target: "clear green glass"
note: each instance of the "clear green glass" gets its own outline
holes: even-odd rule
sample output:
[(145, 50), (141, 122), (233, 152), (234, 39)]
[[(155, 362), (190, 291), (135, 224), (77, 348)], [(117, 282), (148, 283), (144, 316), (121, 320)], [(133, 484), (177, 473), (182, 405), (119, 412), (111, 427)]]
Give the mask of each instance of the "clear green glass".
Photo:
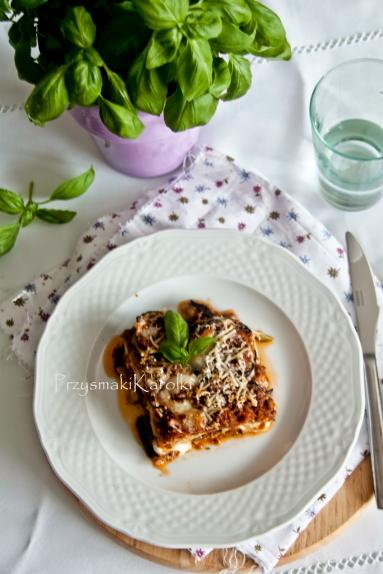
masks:
[(330, 70), (316, 85), (310, 101), (310, 116), (315, 153), (322, 193), (329, 202), (340, 209), (357, 211), (368, 208), (379, 200), (383, 193), (383, 60), (373, 59), (359, 59), (346, 62)]

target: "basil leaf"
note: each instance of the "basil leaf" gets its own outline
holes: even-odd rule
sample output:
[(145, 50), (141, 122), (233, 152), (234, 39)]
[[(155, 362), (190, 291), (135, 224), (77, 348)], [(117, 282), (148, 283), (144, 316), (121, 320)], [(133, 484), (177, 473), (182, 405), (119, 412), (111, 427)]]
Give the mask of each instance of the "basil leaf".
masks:
[(181, 47), (181, 51), (177, 65), (177, 76), (180, 88), (186, 100), (190, 101), (198, 97), (207, 92), (212, 82), (212, 52), (208, 41), (203, 39), (187, 39), (185, 46)]
[(14, 24), (17, 24), (19, 36), (20, 36), (19, 41), (23, 40), (29, 43), (30, 46), (33, 47), (37, 45), (37, 27), (36, 20), (34, 14), (27, 12)]
[[(283, 47), (280, 47), (276, 53), (275, 51), (272, 57), (277, 58), (283, 60), (290, 60), (292, 56), (292, 50), (291, 46), (287, 40), (286, 41)], [(265, 57), (264, 52), (262, 57)], [(270, 57), (272, 56), (268, 56), (266, 57)]]
[(178, 88), (167, 100), (164, 111), (164, 116), (166, 124), (174, 131), (180, 131), (194, 127), (204, 125), (208, 122), (215, 113), (218, 103), (218, 99), (213, 96), (209, 93), (203, 95), (189, 102), (184, 97), (180, 89)]
[(221, 34), (216, 38), (212, 40), (212, 46), (216, 51), (226, 53), (243, 54), (248, 52), (254, 41), (255, 35), (255, 30), (249, 34), (241, 30), (237, 25), (223, 21)]
[(204, 0), (203, 5), (203, 10), (205, 11), (214, 12), (227, 20), (227, 19), (237, 26), (247, 24), (252, 19), (252, 11), (245, 0)]
[(106, 68), (107, 75), (107, 79), (105, 87), (105, 91), (107, 96), (115, 103), (128, 108), (129, 109), (134, 109), (129, 96), (126, 85), (123, 79), (116, 73)]
[(48, 223), (53, 224), (63, 224), (71, 221), (75, 217), (76, 213), (75, 211), (63, 210), (51, 209), (39, 208), (36, 212), (36, 216), (40, 219)]
[(223, 58), (218, 57), (214, 58), (213, 65), (213, 82), (210, 88), (209, 92), (216, 98), (220, 98), (230, 85), (231, 81), (231, 76), (228, 64)]
[(217, 37), (221, 33), (222, 27), (222, 22), (220, 16), (213, 12), (208, 12), (200, 8), (195, 8), (190, 11), (186, 19), (185, 28), (187, 35), (192, 38), (200, 38), (209, 39)]
[(71, 43), (84, 48), (92, 46), (96, 36), (96, 27), (90, 14), (83, 6), (76, 6), (68, 10), (61, 25), (61, 31), (65, 38)]
[(285, 30), (281, 21), (277, 14), (266, 6), (255, 0), (247, 0), (252, 12), (256, 28), (256, 33), (255, 40), (249, 51), (253, 54), (263, 57), (277, 57), (283, 59), (291, 59), (291, 48), (286, 38)]
[(43, 69), (31, 55), (31, 50), (36, 44), (36, 24), (33, 16), (27, 13), (22, 16), (22, 17), (12, 24), (8, 34), (10, 43), (15, 49), (15, 63), (19, 78), (34, 84), (38, 83), (44, 75)]
[(27, 12), (16, 21), (14, 21), (9, 30), (8, 34), (11, 45), (15, 48), (17, 44), (23, 41), (27, 43), (30, 47), (37, 46), (36, 35), (36, 24), (34, 15)]
[(161, 343), (160, 348), (160, 352), (169, 362), (174, 363), (180, 363), (183, 365), (187, 364), (189, 357), (188, 352), (183, 348), (178, 347), (176, 344), (170, 342), (170, 341), (166, 340)]
[(34, 220), (37, 210), (38, 206), (34, 203), (33, 202), (29, 204), (28, 204), (25, 209), (21, 216), (19, 221), (23, 228), (29, 225)]
[(78, 176), (65, 181), (60, 184), (53, 192), (49, 198), (49, 201), (54, 200), (67, 200), (75, 198), (85, 193), (90, 186), (93, 182), (95, 177), (95, 172), (92, 165), (87, 171)]
[(107, 100), (101, 96), (99, 100), (100, 116), (103, 122), (110, 131), (122, 137), (136, 139), (145, 127), (139, 118), (136, 111), (133, 107), (129, 108), (116, 104)]
[(103, 97), (99, 100), (100, 114), (102, 120), (109, 130), (121, 137), (135, 139), (144, 130), (144, 125), (138, 117), (137, 112), (132, 103), (130, 98), (124, 81), (119, 75), (107, 69), (107, 76), (106, 91), (111, 101)]
[(16, 48), (17, 44), (22, 40), (22, 34), (20, 28), (20, 24), (18, 20), (11, 25), (8, 31), (8, 36), (10, 45), (14, 48)]
[(101, 66), (104, 64), (102, 59), (101, 57), (95, 48), (91, 47), (85, 49), (83, 53), (84, 58), (91, 64), (95, 66)]
[(189, 6), (188, 0), (134, 0), (134, 5), (136, 9), (141, 16), (147, 26), (153, 30), (168, 29), (184, 23)]
[(16, 67), (18, 74), (19, 79), (26, 81), (33, 84), (37, 84), (43, 76), (43, 71), (40, 65), (32, 58), (31, 53), (31, 48), (29, 44), (25, 41), (20, 41), (17, 45), (15, 49), (15, 54), (14, 58)]
[(28, 10), (32, 10), (46, 3), (49, 0), (19, 0), (19, 4), (22, 9)]
[(70, 50), (66, 52), (65, 57), (65, 64), (69, 65), (83, 60), (85, 51), (84, 49), (76, 46), (73, 46), (73, 47), (69, 49)]
[(0, 188), (0, 211), (9, 214), (14, 214), (21, 213), (24, 208), (24, 201), (22, 197), (18, 194), (12, 191)]
[(185, 348), (187, 344), (189, 336), (189, 329), (188, 324), (183, 318), (180, 314), (174, 311), (166, 311), (164, 319), (165, 325), (165, 329), (167, 340), (171, 343), (178, 346), (178, 347)]
[(123, 12), (127, 12), (134, 13), (135, 10), (134, 5), (132, 0), (125, 0), (121, 2), (120, 2), (114, 6), (113, 7), (116, 13)]
[(60, 116), (67, 108), (69, 100), (64, 78), (66, 69), (66, 66), (61, 66), (42, 78), (32, 91), (25, 105), (25, 109), (28, 116), (36, 125), (41, 125)]
[(157, 69), (148, 69), (145, 67), (146, 55), (144, 52), (136, 60), (131, 67), (128, 78), (130, 83), (130, 89), (133, 102), (136, 107), (142, 111), (156, 115), (160, 115), (164, 106), (168, 88)]
[(101, 93), (102, 85), (102, 78), (100, 70), (98, 67), (84, 60), (80, 60), (71, 65), (66, 74), (66, 83), (71, 100), (82, 106), (90, 106), (95, 102)]
[(230, 100), (238, 98), (242, 96), (247, 92), (251, 85), (252, 76), (250, 62), (245, 57), (231, 54), (228, 65), (231, 77), (231, 81), (226, 94), (221, 98), (224, 100)]
[(189, 357), (192, 358), (196, 356), (201, 354), (206, 351), (215, 344), (216, 340), (214, 337), (207, 336), (191, 340), (188, 346)]
[(10, 13), (12, 9), (11, 8), (9, 3), (8, 0), (0, 0), (0, 21), (6, 21), (10, 18), (6, 15)]
[(215, 343), (216, 339), (213, 337), (201, 337), (192, 341), (188, 345), (189, 333), (189, 329), (188, 324), (179, 313), (172, 311), (167, 311), (164, 318), (165, 324), (165, 330), (167, 339), (160, 345), (160, 351), (167, 360), (173, 363), (180, 363), (184, 365), (188, 363), (192, 357), (196, 356), (204, 352)]
[(164, 82), (168, 85), (171, 84), (176, 85), (177, 79), (177, 67), (176, 60), (172, 62), (161, 67), (159, 71), (160, 71), (162, 77)]
[(181, 41), (182, 35), (178, 28), (172, 28), (167, 30), (161, 30), (153, 33), (149, 42), (146, 61), (146, 67), (150, 70), (161, 66), (174, 60), (178, 52)]
[(4, 255), (11, 250), (15, 243), (20, 229), (19, 223), (15, 223), (13, 224), (0, 226), (0, 256)]

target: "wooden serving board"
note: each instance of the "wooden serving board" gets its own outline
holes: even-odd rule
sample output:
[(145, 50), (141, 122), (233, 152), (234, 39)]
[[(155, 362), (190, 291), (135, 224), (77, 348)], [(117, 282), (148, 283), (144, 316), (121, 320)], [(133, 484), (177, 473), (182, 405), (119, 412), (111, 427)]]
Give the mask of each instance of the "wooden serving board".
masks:
[[(293, 546), (281, 560), (280, 564), (294, 560), (306, 553), (310, 552), (316, 546), (335, 533), (351, 519), (373, 496), (373, 487), (370, 457), (367, 457), (357, 468), (347, 480), (339, 491), (328, 503), (301, 534)], [(75, 497), (77, 503), (86, 515), (96, 522), (99, 526), (116, 540), (124, 545), (130, 550), (149, 560), (171, 567), (183, 570), (199, 572), (219, 572), (228, 566), (228, 558), (230, 561), (230, 549), (212, 551), (204, 560), (197, 562), (187, 550), (176, 550), (158, 547), (136, 540), (110, 527), (96, 518), (86, 506)], [(254, 562), (236, 552), (235, 561), (238, 572), (254, 571)]]

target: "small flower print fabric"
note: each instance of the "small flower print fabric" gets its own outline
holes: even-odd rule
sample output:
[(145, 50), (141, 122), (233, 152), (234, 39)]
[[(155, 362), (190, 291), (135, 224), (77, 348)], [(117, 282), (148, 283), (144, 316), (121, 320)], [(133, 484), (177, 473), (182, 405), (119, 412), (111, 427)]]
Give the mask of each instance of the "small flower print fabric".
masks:
[[(187, 164), (178, 176), (174, 177), (163, 187), (150, 192), (123, 211), (103, 216), (80, 238), (73, 254), (57, 268), (32, 280), (20, 291), (0, 305), (0, 326), (10, 337), (12, 350), (22, 365), (33, 368), (38, 341), (57, 303), (67, 289), (111, 250), (141, 236), (168, 228), (186, 228), (190, 229), (219, 228), (235, 229), (242, 233), (250, 233), (268, 240), (292, 252), (303, 264), (335, 293), (354, 320), (354, 311), (346, 255), (344, 249), (324, 226), (288, 195), (259, 175), (246, 170), (237, 165), (234, 159), (205, 146), (187, 160)], [(334, 495), (368, 452), (367, 429), (363, 426), (360, 436), (348, 459), (345, 467), (307, 509), (291, 523), (239, 546), (238, 550), (249, 556), (267, 572), (271, 571), (278, 561), (287, 551), (313, 518)], [(202, 560), (212, 548), (193, 548), (192, 552), (196, 560)], [(382, 301), (383, 289), (382, 282), (377, 281), (378, 296)], [(382, 346), (379, 345), (379, 372), (382, 373)]]

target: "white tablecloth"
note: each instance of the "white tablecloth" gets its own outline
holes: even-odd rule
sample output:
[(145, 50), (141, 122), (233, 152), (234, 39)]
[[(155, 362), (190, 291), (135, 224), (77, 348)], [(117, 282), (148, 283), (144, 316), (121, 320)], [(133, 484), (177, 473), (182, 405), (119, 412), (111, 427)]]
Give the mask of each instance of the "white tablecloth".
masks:
[[(275, 0), (269, 3), (278, 9), (285, 22), (292, 44), (297, 47), (294, 60), (289, 63), (254, 63), (254, 84), (249, 94), (241, 100), (222, 105), (211, 124), (203, 130), (201, 140), (236, 157), (241, 164), (261, 172), (304, 204), (343, 242), (345, 229), (353, 231), (363, 244), (378, 275), (383, 276), (383, 252), (381, 239), (382, 203), (365, 212), (347, 213), (332, 208), (319, 196), (308, 121), (308, 100), (314, 84), (327, 69), (339, 62), (355, 57), (380, 57), (383, 52), (383, 11), (380, 0), (288, 0), (282, 3)], [(0, 573), (25, 574), (105, 573), (118, 574), (123, 572), (156, 574), (170, 570), (143, 560), (113, 542), (81, 514), (54, 477), (41, 450), (34, 426), (31, 406), (32, 385), (16, 362), (8, 361), (7, 339), (0, 335)], [(88, 136), (65, 116), (41, 130), (29, 124), (21, 110), (6, 107), (23, 102), (31, 87), (18, 81), (12, 63), (12, 54), (6, 43), (6, 30), (2, 25), (0, 34), (0, 185), (26, 192), (29, 180), (33, 178), (42, 195), (47, 194), (66, 174), (78, 172), (94, 163), (98, 179), (89, 194), (73, 202), (79, 213), (71, 225), (53, 228), (36, 224), (24, 230), (15, 250), (0, 261), (0, 296), (12, 291), (38, 273), (47, 270), (68, 256), (79, 234), (97, 217), (113, 209), (119, 209), (161, 180), (135, 180), (114, 172), (103, 163)], [(296, 573), (345, 572), (383, 573), (383, 516), (370, 504), (341, 534), (305, 558), (279, 569), (285, 573), (293, 568)], [(0, 223), (6, 222), (6, 216), (0, 216)]]

